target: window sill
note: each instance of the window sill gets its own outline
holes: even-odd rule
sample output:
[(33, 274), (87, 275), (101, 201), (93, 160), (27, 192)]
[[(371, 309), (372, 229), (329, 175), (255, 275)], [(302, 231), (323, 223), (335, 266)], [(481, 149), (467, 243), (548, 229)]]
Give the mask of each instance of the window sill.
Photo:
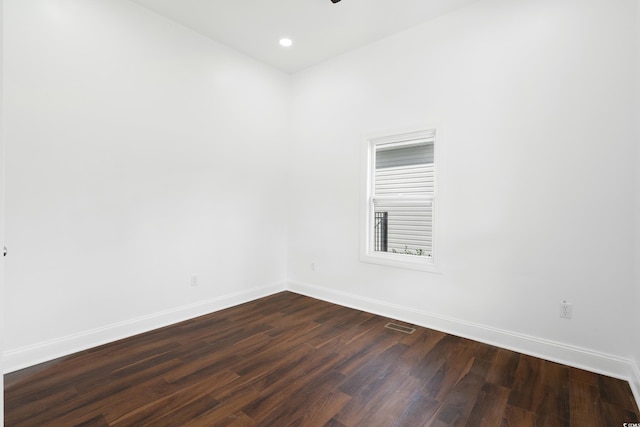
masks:
[(360, 261), (363, 262), (394, 267), (399, 268), (416, 270), (433, 273), (441, 274), (432, 258), (413, 256), (409, 255), (386, 253), (369, 253), (360, 255)]

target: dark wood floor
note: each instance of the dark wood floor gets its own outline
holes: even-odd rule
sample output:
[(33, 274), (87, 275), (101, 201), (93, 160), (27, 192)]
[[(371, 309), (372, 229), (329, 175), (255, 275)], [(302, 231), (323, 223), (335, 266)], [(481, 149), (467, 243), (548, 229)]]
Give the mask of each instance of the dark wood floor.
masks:
[(5, 376), (5, 426), (302, 426), (306, 427), (381, 426), (548, 426), (622, 426), (624, 422), (640, 422), (640, 417), (628, 383), (420, 327), (410, 335), (384, 328), (389, 319), (286, 292), (253, 302), (80, 353)]

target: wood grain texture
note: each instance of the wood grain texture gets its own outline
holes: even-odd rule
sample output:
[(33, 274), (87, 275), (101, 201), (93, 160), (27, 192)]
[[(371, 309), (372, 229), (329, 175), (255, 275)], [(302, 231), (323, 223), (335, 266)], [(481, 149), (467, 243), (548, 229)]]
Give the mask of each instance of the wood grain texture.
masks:
[(638, 409), (626, 382), (420, 327), (410, 335), (384, 328), (389, 319), (287, 292), (282, 293), (5, 375), (5, 426), (211, 426), (232, 427), (255, 426), (395, 427), (492, 426), (500, 427), (553, 426), (622, 426), (624, 422), (640, 422)]

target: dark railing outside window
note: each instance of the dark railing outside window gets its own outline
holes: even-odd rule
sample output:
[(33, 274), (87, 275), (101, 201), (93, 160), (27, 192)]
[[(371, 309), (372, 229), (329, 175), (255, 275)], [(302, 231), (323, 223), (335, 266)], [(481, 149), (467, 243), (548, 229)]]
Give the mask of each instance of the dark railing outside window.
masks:
[(388, 252), (388, 212), (375, 212), (374, 231), (374, 250), (377, 251)]

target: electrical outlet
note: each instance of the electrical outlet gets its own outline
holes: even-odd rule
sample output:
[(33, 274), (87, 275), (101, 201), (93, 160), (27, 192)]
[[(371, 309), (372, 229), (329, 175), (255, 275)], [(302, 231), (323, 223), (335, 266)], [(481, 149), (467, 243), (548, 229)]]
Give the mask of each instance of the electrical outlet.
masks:
[(194, 287), (198, 286), (198, 276), (196, 275), (191, 275), (191, 280), (190, 282), (192, 287)]
[(317, 266), (316, 262), (315, 261), (311, 262), (311, 266), (310, 264), (311, 270), (312, 272), (316, 272)]
[(562, 318), (571, 319), (572, 317), (572, 304), (565, 301), (562, 302), (560, 306), (560, 317)]

